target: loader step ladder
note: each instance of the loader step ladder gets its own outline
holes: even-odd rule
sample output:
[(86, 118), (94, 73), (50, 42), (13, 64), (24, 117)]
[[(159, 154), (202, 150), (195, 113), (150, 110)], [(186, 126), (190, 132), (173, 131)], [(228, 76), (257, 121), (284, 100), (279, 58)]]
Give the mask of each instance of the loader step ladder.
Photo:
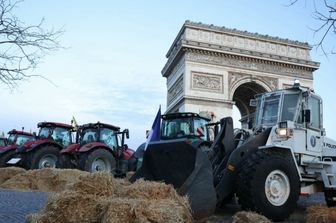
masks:
[(323, 181), (324, 185), (324, 187), (329, 189), (336, 190), (336, 172), (333, 172), (333, 170), (336, 170), (336, 167), (334, 162), (320, 161), (303, 161), (303, 164), (304, 166), (305, 164), (307, 173), (314, 174), (319, 174), (321, 177)]

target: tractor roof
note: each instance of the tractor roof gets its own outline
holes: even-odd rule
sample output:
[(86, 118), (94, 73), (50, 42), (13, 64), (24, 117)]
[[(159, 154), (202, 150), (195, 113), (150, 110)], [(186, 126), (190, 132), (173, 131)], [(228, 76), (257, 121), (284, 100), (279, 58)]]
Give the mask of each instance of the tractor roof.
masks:
[(22, 135), (33, 136), (35, 135), (29, 132), (19, 131), (18, 131), (14, 129), (10, 131), (6, 134), (15, 134)]
[(91, 123), (85, 124), (80, 126), (80, 128), (84, 129), (87, 128), (96, 128), (100, 127), (100, 128), (102, 127), (110, 129), (117, 131), (121, 130), (120, 129), (120, 127), (109, 124), (98, 122), (96, 123)]
[(171, 113), (165, 114), (160, 117), (163, 119), (171, 119), (180, 118), (195, 117), (203, 119), (207, 121), (210, 121), (210, 119), (203, 116), (200, 116), (199, 114), (191, 112), (179, 112), (175, 113)]
[(41, 127), (60, 127), (70, 129), (74, 128), (72, 126), (67, 124), (54, 122), (41, 122), (36, 126)]

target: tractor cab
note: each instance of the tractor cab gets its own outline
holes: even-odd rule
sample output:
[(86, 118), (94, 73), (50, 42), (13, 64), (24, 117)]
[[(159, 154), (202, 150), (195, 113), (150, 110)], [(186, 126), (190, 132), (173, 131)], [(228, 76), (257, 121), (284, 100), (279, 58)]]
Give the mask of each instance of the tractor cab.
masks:
[(177, 139), (182, 138), (199, 138), (205, 141), (209, 141), (209, 133), (207, 127), (208, 122), (211, 120), (196, 113), (186, 112), (182, 113), (173, 113), (162, 115), (161, 140)]
[(42, 122), (38, 123), (39, 132), (38, 137), (41, 140), (49, 140), (54, 141), (59, 144), (63, 147), (70, 145), (72, 142), (72, 126), (67, 124), (50, 122)]
[(18, 131), (14, 129), (10, 131), (9, 130), (8, 135), (9, 135), (7, 141), (7, 145), (16, 145), (20, 146), (24, 144), (26, 142), (32, 141), (36, 139), (36, 136), (34, 134), (27, 132), (22, 131)]
[(112, 149), (116, 149), (120, 144), (119, 140), (118, 139), (117, 134), (120, 130), (120, 127), (114, 126), (115, 125), (106, 124), (98, 122), (99, 123), (91, 123), (83, 125), (79, 128), (78, 135), (78, 143), (82, 146), (86, 144), (96, 142), (100, 142), (105, 144)]

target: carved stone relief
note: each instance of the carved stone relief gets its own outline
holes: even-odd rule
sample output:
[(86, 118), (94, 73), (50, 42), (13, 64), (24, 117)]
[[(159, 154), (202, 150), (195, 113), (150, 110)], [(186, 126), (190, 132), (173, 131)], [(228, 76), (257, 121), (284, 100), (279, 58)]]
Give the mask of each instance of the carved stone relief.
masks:
[(270, 88), (273, 90), (279, 89), (278, 88), (278, 79), (276, 78), (271, 77), (255, 76), (250, 75), (246, 74), (239, 73), (233, 72), (229, 72), (229, 80), (228, 78), (229, 89), (233, 89), (231, 88), (238, 82), (243, 79), (248, 78), (252, 81), (258, 80), (263, 82), (264, 83)]
[(312, 72), (307, 70), (297, 68), (288, 66), (282, 66), (276, 63), (259, 60), (249, 59), (244, 59), (238, 56), (222, 56), (207, 54), (198, 53), (191, 50), (186, 53), (186, 60), (198, 62), (206, 64), (212, 64), (224, 66), (228, 66), (240, 68), (245, 69), (254, 70), (262, 72), (266, 72), (296, 77), (300, 75), (305, 78), (312, 79)]
[(198, 89), (212, 91), (218, 92), (222, 92), (223, 81), (223, 77), (219, 75), (202, 73), (194, 72), (191, 73), (192, 79), (192, 84), (191, 82), (192, 89)]

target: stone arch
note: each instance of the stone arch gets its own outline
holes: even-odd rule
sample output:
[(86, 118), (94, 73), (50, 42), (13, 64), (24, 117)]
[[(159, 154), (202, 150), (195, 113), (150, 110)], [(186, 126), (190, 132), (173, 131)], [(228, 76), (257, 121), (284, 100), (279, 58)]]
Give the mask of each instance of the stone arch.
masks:
[(268, 85), (263, 82), (259, 80), (244, 79), (246, 80), (241, 80), (234, 85), (230, 91), (231, 97), (230, 99), (234, 102), (239, 111), (241, 115), (240, 123), (241, 122), (243, 127), (245, 128), (249, 128), (249, 123), (253, 123), (254, 119), (255, 107), (251, 107), (249, 103), (250, 103), (250, 99), (254, 98), (254, 95), (259, 94), (264, 92), (268, 92), (272, 90)]

